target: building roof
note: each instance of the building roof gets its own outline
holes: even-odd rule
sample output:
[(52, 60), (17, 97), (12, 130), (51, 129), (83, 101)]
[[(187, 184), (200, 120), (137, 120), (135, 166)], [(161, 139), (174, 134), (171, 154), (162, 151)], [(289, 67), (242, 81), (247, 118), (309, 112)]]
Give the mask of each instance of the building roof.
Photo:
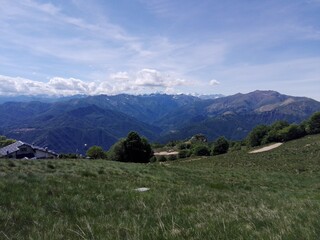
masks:
[(1, 148), (0, 149), (0, 155), (5, 156), (9, 154), (13, 153), (19, 150), (20, 147), (24, 145), (31, 147), (32, 149), (41, 151), (50, 153), (51, 154), (59, 156), (58, 155), (58, 154), (50, 150), (45, 149), (47, 148), (42, 148), (37, 146), (26, 143), (21, 141), (17, 141), (17, 142), (11, 144), (5, 147)]
[(16, 142), (2, 148), (0, 148), (0, 155), (3, 155), (4, 156), (12, 153), (18, 151), (20, 146), (24, 145), (24, 143), (20, 141), (16, 141)]

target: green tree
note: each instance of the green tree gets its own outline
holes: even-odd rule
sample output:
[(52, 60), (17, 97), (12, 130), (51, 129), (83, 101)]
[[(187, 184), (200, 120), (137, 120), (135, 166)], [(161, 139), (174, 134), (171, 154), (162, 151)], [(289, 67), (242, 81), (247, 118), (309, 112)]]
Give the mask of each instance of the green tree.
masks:
[(89, 148), (86, 153), (87, 156), (94, 159), (102, 159), (106, 157), (106, 155), (102, 148), (103, 147), (97, 146), (93, 146)]
[(229, 148), (229, 144), (228, 140), (224, 137), (221, 137), (217, 139), (214, 143), (212, 151), (212, 154), (215, 155), (227, 153)]
[(178, 156), (180, 158), (186, 158), (190, 156), (191, 155), (191, 151), (186, 149), (181, 150), (179, 151)]
[(210, 151), (208, 147), (209, 146), (203, 145), (196, 145), (192, 150), (193, 154), (197, 156), (208, 156), (210, 155)]
[(279, 131), (279, 137), (280, 135), (283, 141), (289, 141), (295, 139), (297, 139), (303, 137), (305, 134), (305, 130), (300, 126), (296, 124), (292, 124), (287, 127), (286, 127)]
[(178, 145), (178, 149), (181, 150), (190, 149), (191, 147), (191, 143), (189, 142), (183, 142), (179, 144)]
[(138, 133), (134, 132), (130, 132), (127, 137), (128, 138), (123, 139), (118, 142), (111, 148), (110, 152), (110, 156), (112, 160), (124, 162), (135, 162), (144, 163), (149, 162), (151, 157), (154, 155), (151, 147), (146, 138), (141, 138)]
[(249, 134), (247, 138), (247, 144), (252, 147), (261, 145), (261, 144), (263, 140), (267, 134), (269, 130), (268, 126), (264, 125), (259, 125), (253, 129)]
[(4, 136), (0, 136), (0, 148), (4, 147), (13, 143), (17, 141), (16, 140), (10, 139), (8, 139)]
[(269, 130), (268, 132), (262, 141), (263, 144), (274, 142), (278, 142), (283, 140), (281, 135), (280, 132), (283, 129), (289, 126), (289, 123), (285, 121), (277, 121), (271, 125)]
[(309, 134), (315, 134), (320, 133), (320, 112), (315, 112), (317, 113), (314, 113), (306, 123), (306, 132)]

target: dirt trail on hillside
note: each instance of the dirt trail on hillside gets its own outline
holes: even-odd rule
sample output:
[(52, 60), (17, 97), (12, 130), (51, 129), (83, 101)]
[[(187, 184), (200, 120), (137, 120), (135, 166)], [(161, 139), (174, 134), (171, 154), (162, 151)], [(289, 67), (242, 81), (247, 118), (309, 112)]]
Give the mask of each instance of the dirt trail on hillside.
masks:
[(284, 143), (276, 143), (271, 145), (261, 148), (262, 149), (259, 149), (255, 150), (248, 153), (258, 153), (262, 152), (269, 151), (278, 147), (282, 145)]
[(155, 152), (154, 155), (159, 156), (165, 156), (174, 155), (178, 155), (179, 152), (175, 151), (173, 152), (167, 151), (163, 151), (161, 152)]

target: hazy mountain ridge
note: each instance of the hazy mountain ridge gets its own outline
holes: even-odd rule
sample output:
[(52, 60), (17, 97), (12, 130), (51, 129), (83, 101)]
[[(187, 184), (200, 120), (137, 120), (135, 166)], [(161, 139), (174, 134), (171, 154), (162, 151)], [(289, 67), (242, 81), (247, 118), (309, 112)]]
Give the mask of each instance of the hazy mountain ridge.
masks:
[(253, 127), (259, 124), (270, 124), (278, 120), (285, 120), (291, 123), (296, 122), (300, 122), (306, 119), (313, 113), (320, 110), (320, 103), (312, 99), (303, 97), (295, 97), (284, 95), (274, 91), (256, 91), (246, 94), (237, 94), (217, 99), (203, 101), (199, 103), (195, 103), (190, 106), (184, 106), (174, 112), (170, 113), (158, 121), (157, 125), (169, 132), (163, 136), (161, 140), (166, 141), (178, 139), (184, 139), (198, 132), (205, 134), (212, 140), (222, 135), (230, 139), (243, 139)]
[(320, 110), (320, 103), (312, 99), (301, 97), (294, 97), (285, 95), (272, 91), (257, 91), (247, 94), (240, 94), (214, 99), (201, 99), (197, 97), (186, 95), (177, 95), (155, 94), (139, 96), (123, 94), (112, 96), (103, 95), (72, 98), (65, 101), (59, 101), (51, 103), (35, 102), (8, 102), (0, 105), (0, 133), (18, 139), (42, 146), (46, 146), (58, 152), (85, 152), (88, 146), (99, 145), (107, 149), (118, 139), (125, 136), (132, 130), (136, 131), (153, 141), (165, 142), (171, 140), (186, 139), (197, 133), (203, 133), (211, 140), (223, 135), (230, 139), (240, 139), (246, 136), (251, 129), (258, 124), (270, 124), (277, 120), (285, 120), (289, 122), (301, 122), (315, 112)]

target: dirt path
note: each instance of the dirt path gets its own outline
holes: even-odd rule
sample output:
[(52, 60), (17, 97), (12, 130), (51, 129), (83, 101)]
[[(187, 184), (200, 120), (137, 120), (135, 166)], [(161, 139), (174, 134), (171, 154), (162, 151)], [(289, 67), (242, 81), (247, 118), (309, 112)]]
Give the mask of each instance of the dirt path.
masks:
[(262, 148), (260, 149), (255, 150), (248, 153), (258, 153), (268, 151), (278, 147), (282, 145), (284, 143), (276, 143)]
[(176, 152), (161, 151), (163, 152), (158, 152), (154, 153), (154, 155), (159, 156), (165, 156), (174, 155), (178, 155), (179, 152), (175, 151)]

